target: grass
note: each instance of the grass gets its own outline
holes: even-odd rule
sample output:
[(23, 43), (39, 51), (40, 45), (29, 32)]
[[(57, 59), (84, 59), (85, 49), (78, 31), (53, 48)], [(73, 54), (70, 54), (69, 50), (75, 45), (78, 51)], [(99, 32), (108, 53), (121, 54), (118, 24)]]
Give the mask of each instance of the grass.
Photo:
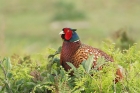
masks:
[[(39, 1), (31, 1), (33, 0), (28, 1), (14, 0), (13, 2), (9, 2), (2, 0), (0, 2), (0, 11), (1, 9), (0, 16), (0, 21), (1, 19), (0, 27), (4, 29), (0, 29), (2, 32), (3, 37), (4, 35), (4, 40), (2, 44), (5, 48), (5, 54), (9, 55), (10, 54), (16, 53), (20, 51), (26, 51), (30, 54), (36, 52), (36, 53), (45, 48), (49, 46), (56, 48), (60, 46), (61, 44), (61, 40), (59, 35), (58, 37), (58, 34), (62, 28), (67, 26), (72, 25), (72, 28), (77, 28), (80, 37), (83, 42), (88, 43), (88, 40), (92, 40), (97, 48), (101, 45), (99, 43), (112, 35), (112, 33), (121, 28), (125, 28), (128, 29), (134, 33), (131, 33), (133, 38), (138, 42), (139, 42), (139, 35), (138, 37), (140, 27), (139, 26), (139, 20), (138, 20), (140, 15), (139, 8), (139, 1), (133, 1), (133, 3), (130, 1), (113, 1), (109, 0), (105, 1), (98, 1), (96, 0), (92, 1), (90, 0), (86, 1), (82, 1), (78, 0), (74, 2), (69, 0), (67, 1), (62, 0), (58, 2), (59, 1), (48, 1), (42, 0), (38, 2)], [(84, 13), (86, 17), (86, 19), (82, 19), (70, 21), (68, 17), (66, 24), (65, 22), (63, 25), (63, 21), (53, 20), (54, 16), (57, 16), (57, 14), (59, 10), (59, 6), (54, 6), (58, 3), (63, 2), (67, 4), (73, 4), (74, 7), (73, 11), (77, 11), (78, 10)], [(87, 24), (85, 25), (76, 24), (76, 22), (80, 22), (82, 21)], [(32, 51), (29, 51), (27, 47), (32, 46), (34, 47)], [(68, 13), (70, 11), (67, 10), (66, 9), (64, 13)], [(58, 24), (54, 25), (52, 25), (56, 22), (58, 22)], [(19, 50), (15, 49), (19, 46)], [(66, 6), (61, 5), (65, 8)]]

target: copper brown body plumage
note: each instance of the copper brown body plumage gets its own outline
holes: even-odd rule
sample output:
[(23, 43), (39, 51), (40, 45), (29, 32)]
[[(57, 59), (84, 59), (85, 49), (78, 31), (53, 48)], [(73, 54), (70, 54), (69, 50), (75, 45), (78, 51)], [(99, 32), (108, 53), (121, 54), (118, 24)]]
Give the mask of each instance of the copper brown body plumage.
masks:
[(104, 52), (103, 51), (96, 48), (94, 48), (90, 46), (83, 44), (81, 42), (76, 32), (75, 33), (76, 29), (66, 28), (65, 27), (61, 33), (60, 31), (61, 37), (64, 40), (62, 46), (61, 54), (60, 59), (60, 63), (64, 68), (67, 72), (70, 68), (70, 66), (65, 62), (71, 62), (75, 67), (79, 67), (79, 66), (83, 61), (88, 59), (89, 55), (94, 55), (93, 68), (95, 67), (97, 63), (97, 59), (100, 57), (105, 57), (103, 58), (107, 61), (114, 62), (113, 58), (112, 57), (108, 55)]
[(94, 55), (94, 58), (93, 67), (95, 67), (97, 63), (96, 63), (98, 58), (100, 57), (104, 57), (106, 61), (110, 61), (113, 62), (113, 58), (108, 55), (104, 52), (96, 48), (94, 48), (90, 46), (83, 44), (82, 45), (80, 41), (78, 41), (73, 43), (73, 42), (64, 41), (62, 46), (61, 57), (61, 62), (62, 66), (66, 69), (65, 70), (71, 69), (70, 68), (67, 64), (66, 62), (70, 62), (76, 67), (77, 67), (85, 60), (87, 60), (89, 55)]

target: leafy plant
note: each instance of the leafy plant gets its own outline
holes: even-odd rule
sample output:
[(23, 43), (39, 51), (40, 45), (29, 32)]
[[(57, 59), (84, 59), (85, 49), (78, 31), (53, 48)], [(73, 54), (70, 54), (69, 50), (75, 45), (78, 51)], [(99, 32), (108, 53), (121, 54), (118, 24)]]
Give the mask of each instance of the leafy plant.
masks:
[[(139, 80), (140, 82), (140, 65), (139, 61), (140, 59), (139, 54), (140, 56), (140, 51), (137, 50), (136, 45), (134, 45), (130, 48), (124, 52), (118, 49), (115, 49), (115, 45), (114, 44), (110, 45), (104, 44), (103, 50), (114, 57), (114, 62), (106, 62), (103, 58), (99, 58), (97, 63), (98, 63), (95, 68), (92, 68), (93, 59), (93, 55), (89, 56), (88, 60), (84, 61), (79, 67), (80, 68), (75, 68), (72, 63), (67, 62), (67, 63), (71, 68), (67, 73), (61, 65), (60, 67), (59, 60), (59, 54), (61, 49), (60, 47), (57, 51), (55, 50), (50, 48), (44, 53), (37, 54), (35, 55), (25, 56), (21, 57), (17, 55), (13, 55), (12, 57), (8, 58), (8, 57), (0, 60), (0, 70), (2, 74), (0, 78), (1, 93), (114, 93), (125, 93), (123, 92), (130, 93), (139, 93), (140, 91), (139, 87), (140, 85)], [(122, 66), (124, 69), (124, 78), (116, 84), (114, 82), (116, 75), (116, 69), (118, 68), (118, 64)], [(98, 69), (102, 64), (103, 66), (102, 70), (98, 70)]]

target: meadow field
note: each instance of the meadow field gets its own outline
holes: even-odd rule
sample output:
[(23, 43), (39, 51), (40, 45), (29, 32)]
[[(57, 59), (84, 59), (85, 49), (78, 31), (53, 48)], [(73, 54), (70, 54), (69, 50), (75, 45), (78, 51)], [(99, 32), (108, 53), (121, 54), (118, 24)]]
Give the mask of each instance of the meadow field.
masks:
[[(94, 93), (115, 93), (118, 89), (118, 93), (139, 93), (140, 91), (139, 87), (140, 83), (138, 83), (140, 75), (140, 63), (139, 65), (140, 60), (139, 56), (140, 52), (140, 13), (140, 1), (138, 0), (99, 0), (77, 0), (75, 1), (69, 0), (14, 0), (10, 1), (4, 0), (0, 0), (0, 58), (1, 68), (0, 72), (4, 74), (0, 79), (0, 87), (4, 87), (0, 90), (4, 93), (43, 93), (51, 90), (55, 93), (72, 93), (77, 93), (84, 92), (88, 93), (92, 91)], [(114, 84), (110, 87), (112, 77), (107, 78), (104, 76), (109, 75), (114, 72), (107, 73), (102, 77), (106, 80), (101, 83), (102, 87), (93, 88), (88, 86), (93, 86), (99, 83), (100, 79), (96, 77), (104, 73), (99, 71), (97, 76), (95, 75), (96, 80), (96, 84), (87, 84), (92, 79), (87, 72), (81, 74), (86, 77), (79, 76), (75, 76), (82, 80), (86, 79), (86, 84), (82, 81), (81, 82), (75, 78), (71, 80), (76, 81), (70, 85), (70, 80), (69, 82), (70, 77), (66, 76), (63, 77), (64, 74), (68, 75), (68, 72), (65, 72), (60, 66), (60, 69), (55, 61), (59, 61), (59, 55), (54, 57), (51, 59), (46, 59), (50, 54), (54, 54), (57, 49), (62, 45), (62, 40), (60, 37), (59, 32), (65, 27), (76, 28), (82, 42), (97, 48), (102, 49), (108, 53), (114, 56), (116, 63), (120, 64), (125, 67), (127, 73), (126, 77), (128, 78), (121, 83), (120, 83), (114, 87)], [(54, 62), (54, 65), (51, 64), (53, 71), (49, 72), (48, 68), (46, 66), (51, 63), (48, 62)], [(35, 78), (36, 80), (31, 80), (31, 78), (35, 76), (31, 73), (39, 74), (39, 80)], [(74, 73), (80, 73), (85, 69), (81, 67)], [(127, 44), (120, 40), (124, 37), (127, 43)], [(57, 73), (58, 77), (54, 78), (52, 74)], [(128, 69), (132, 63), (133, 63), (132, 70)], [(108, 70), (108, 71), (114, 68), (113, 64)], [(127, 40), (123, 34), (124, 32), (127, 38)], [(128, 52), (123, 53), (123, 49)], [(134, 80), (133, 83), (129, 81)], [(14, 84), (16, 86), (9, 86)], [(59, 79), (63, 79), (60, 82)], [(26, 87), (28, 85), (29, 89)], [(24, 92), (20, 91), (24, 90)], [(53, 80), (50, 79), (53, 78)], [(91, 82), (94, 83), (94, 81)], [(108, 87), (105, 86), (108, 85)]]
[(122, 28), (129, 32), (131, 37), (135, 39), (138, 43), (139, 41), (139, 36), (140, 30), (139, 32), (140, 26), (139, 27), (140, 22), (139, 19), (140, 13), (139, 8), (140, 10), (140, 5), (139, 7), (140, 2), (137, 0), (132, 1), (128, 0), (120, 1), (122, 0), (115, 0), (113, 1), (109, 0), (105, 1), (101, 0), (102, 1), (94, 0), (84, 0), (82, 1), (78, 0), (73, 2), (73, 1), (68, 0), (66, 1), (62, 0), (58, 1), (52, 0), (53, 1), (46, 0), (34, 1), (32, 0), (28, 1), (14, 0), (10, 2), (4, 0), (0, 0), (0, 28), (1, 36), (0, 34), (1, 39), (0, 42), (1, 48), (0, 49), (2, 55), (6, 54), (7, 55), (12, 54), (17, 52), (22, 54), (26, 53), (28, 54), (32, 53), (36, 53), (47, 47), (51, 47), (56, 48), (60, 46), (62, 42), (61, 38), (58, 34), (64, 26), (65, 27), (69, 27), (78, 29), (78, 32), (82, 41), (87, 44), (90, 39), (95, 45), (95, 47), (99, 47), (99, 46), (103, 40), (104, 41), (106, 38), (110, 38), (112, 34), (113, 33), (118, 30), (122, 29)]

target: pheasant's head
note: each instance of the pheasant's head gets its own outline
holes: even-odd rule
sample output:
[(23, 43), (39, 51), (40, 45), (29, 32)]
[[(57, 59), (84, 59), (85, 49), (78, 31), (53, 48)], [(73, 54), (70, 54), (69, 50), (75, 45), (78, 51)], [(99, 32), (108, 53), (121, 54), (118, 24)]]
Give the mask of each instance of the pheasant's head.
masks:
[(68, 28), (63, 28), (61, 32), (58, 34), (61, 34), (61, 38), (66, 41), (73, 42), (79, 41), (79, 37), (75, 31), (76, 31), (76, 29)]

